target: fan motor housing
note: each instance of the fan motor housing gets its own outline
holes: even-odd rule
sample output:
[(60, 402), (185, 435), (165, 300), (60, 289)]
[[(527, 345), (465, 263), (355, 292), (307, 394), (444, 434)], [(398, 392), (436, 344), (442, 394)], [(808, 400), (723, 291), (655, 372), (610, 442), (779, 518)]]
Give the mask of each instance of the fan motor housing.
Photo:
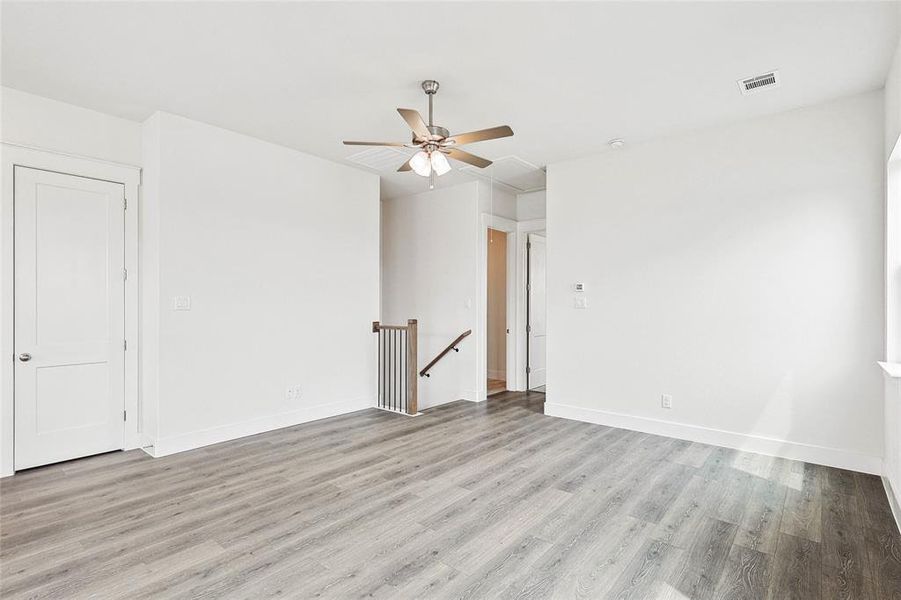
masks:
[(421, 85), (424, 92), (429, 95), (436, 94), (439, 88), (439, 83), (434, 80), (424, 80)]
[[(449, 130), (440, 126), (429, 125), (427, 128), (431, 135), (431, 141), (442, 141), (450, 136)], [(412, 138), (412, 142), (417, 145), (421, 143), (426, 140), (418, 139), (414, 132)]]

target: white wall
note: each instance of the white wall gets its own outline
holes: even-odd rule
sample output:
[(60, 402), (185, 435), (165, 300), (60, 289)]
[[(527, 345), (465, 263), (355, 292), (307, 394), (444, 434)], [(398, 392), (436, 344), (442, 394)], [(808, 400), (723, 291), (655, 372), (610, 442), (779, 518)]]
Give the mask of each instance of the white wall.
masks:
[[(379, 318), (379, 184), (377, 176), (242, 135), (161, 112), (145, 123), (145, 164), (143, 286), (145, 350), (143, 392), (148, 414), (148, 431), (159, 455), (373, 405), (375, 388), (375, 349), (370, 322)], [(191, 311), (173, 311), (174, 296), (191, 296)], [(301, 398), (287, 400), (286, 387), (300, 385)]]
[[(873, 365), (883, 352), (883, 108), (881, 91), (679, 137), (625, 147), (622, 151), (549, 165), (547, 230), (554, 232), (548, 247), (548, 412), (878, 473), (882, 452), (882, 380)], [(573, 309), (572, 282), (586, 282), (589, 309)], [(661, 409), (660, 394), (673, 394), (673, 409)]]
[(490, 215), (493, 215), (514, 221), (516, 220), (516, 196), (510, 193), (495, 187), (481, 180), (476, 187), (479, 195), (479, 212)]
[[(884, 153), (887, 167), (886, 194), (886, 251), (885, 255), (886, 311), (886, 349), (885, 360), (893, 362), (901, 362), (901, 149), (898, 145), (898, 140), (901, 135), (901, 43), (899, 43), (892, 61), (884, 89), (885, 117), (885, 138)], [(886, 376), (884, 380), (884, 418), (885, 456), (884, 473), (893, 497), (895, 510), (901, 505), (901, 379)], [(896, 512), (896, 518), (901, 517), (901, 513)]]
[[(480, 183), (474, 182), (382, 201), (382, 324), (403, 324), (412, 317), (418, 320), (418, 361), (421, 368), (463, 331), (475, 328), (477, 242)], [(432, 368), (431, 376), (419, 379), (419, 409), (462, 399), (475, 400), (477, 388), (475, 335), (461, 342), (460, 352), (450, 354)]]
[(0, 90), (0, 135), (3, 141), (65, 153), (133, 165), (141, 165), (141, 124), (77, 106), (53, 100), (3, 86)]
[(533, 220), (546, 218), (547, 193), (545, 189), (538, 191), (521, 194), (516, 195), (516, 220), (521, 221)]

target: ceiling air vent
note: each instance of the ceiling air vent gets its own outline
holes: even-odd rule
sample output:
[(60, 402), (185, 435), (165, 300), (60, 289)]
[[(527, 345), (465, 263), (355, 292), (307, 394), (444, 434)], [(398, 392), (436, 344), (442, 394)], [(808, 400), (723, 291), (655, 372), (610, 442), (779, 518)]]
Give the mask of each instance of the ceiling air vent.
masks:
[(773, 89), (779, 87), (781, 83), (778, 71), (775, 70), (770, 72), (752, 77), (738, 80), (738, 85), (743, 95), (751, 95), (767, 89)]
[(463, 166), (460, 171), (489, 182), (506, 190), (516, 194), (546, 189), (546, 174), (545, 170), (516, 156), (507, 156), (495, 160), (490, 167), (482, 169), (472, 166)]
[(396, 171), (402, 164), (410, 158), (413, 152), (405, 148), (393, 147), (375, 147), (368, 148), (346, 157), (348, 161), (378, 172)]

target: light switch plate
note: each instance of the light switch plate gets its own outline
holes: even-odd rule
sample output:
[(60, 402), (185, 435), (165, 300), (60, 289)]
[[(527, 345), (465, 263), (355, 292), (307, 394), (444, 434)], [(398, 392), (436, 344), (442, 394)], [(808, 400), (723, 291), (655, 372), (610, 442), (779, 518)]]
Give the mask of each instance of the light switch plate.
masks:
[(173, 310), (180, 311), (191, 311), (191, 296), (175, 296), (173, 299)]
[(585, 284), (580, 282), (578, 282), (573, 284), (573, 290), (576, 292), (584, 292), (585, 290)]

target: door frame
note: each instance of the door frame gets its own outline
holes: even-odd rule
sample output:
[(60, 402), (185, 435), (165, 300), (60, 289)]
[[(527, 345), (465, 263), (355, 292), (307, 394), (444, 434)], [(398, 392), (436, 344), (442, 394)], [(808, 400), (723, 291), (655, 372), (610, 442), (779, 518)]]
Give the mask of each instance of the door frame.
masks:
[(510, 326), (510, 334), (507, 345), (507, 390), (524, 392), (526, 384), (526, 300), (525, 280), (526, 276), (526, 242), (528, 233), (546, 231), (546, 219), (516, 221), (487, 213), (481, 213), (478, 225), (476, 324), (474, 333), (477, 349), (477, 376), (475, 401), (479, 402), (487, 400), (487, 244), (489, 228), (508, 233), (507, 289), (508, 293), (508, 308), (507, 321)]
[(529, 365), (531, 353), (531, 349), (529, 324), (531, 313), (531, 297), (530, 293), (531, 281), (531, 244), (530, 235), (535, 235), (544, 238), (546, 244), (547, 237), (544, 229), (537, 231), (524, 234), (526, 246), (525, 291), (525, 324), (524, 333), (526, 349), (525, 354), (525, 362), (526, 368), (525, 372), (526, 390), (531, 390), (530, 373)]
[[(492, 229), (507, 233), (507, 324), (515, 323), (516, 311), (515, 291), (517, 283), (516, 264), (517, 222), (506, 218), (482, 212), (479, 224), (478, 247), (477, 315), (475, 332), (475, 338), (477, 349), (477, 365), (476, 402), (487, 400), (487, 329), (488, 325), (487, 308), (488, 278), (487, 260), (488, 230)], [(515, 378), (517, 369), (510, 369), (517, 364), (516, 352), (518, 346), (515, 327), (509, 327), (510, 331), (506, 346), (507, 358), (507, 390), (516, 390), (518, 383)]]
[(124, 185), (127, 205), (125, 216), (125, 264), (128, 276), (125, 282), (125, 333), (128, 346), (125, 355), (125, 404), (127, 417), (125, 421), (124, 450), (141, 447), (141, 410), (139, 392), (139, 258), (138, 217), (140, 201), (141, 167), (78, 156), (6, 142), (0, 142), (0, 179), (2, 186), (0, 197), (0, 358), (0, 462), (0, 477), (13, 475), (15, 446), (14, 431), (14, 326), (14, 168), (18, 166), (107, 181)]

